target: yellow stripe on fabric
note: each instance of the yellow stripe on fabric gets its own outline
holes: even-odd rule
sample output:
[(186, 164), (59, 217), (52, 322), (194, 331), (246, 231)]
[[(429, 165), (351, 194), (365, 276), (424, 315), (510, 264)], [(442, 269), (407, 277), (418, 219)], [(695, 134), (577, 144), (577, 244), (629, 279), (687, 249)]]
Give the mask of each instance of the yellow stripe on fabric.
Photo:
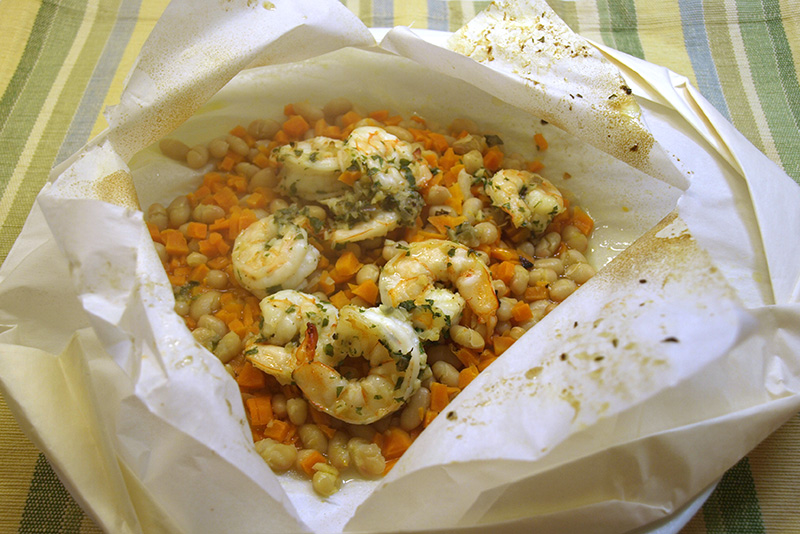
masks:
[(428, 25), (428, 9), (426, 0), (394, 0), (394, 26), (406, 26), (418, 29), (427, 29)]
[(681, 14), (677, 2), (653, 2), (649, 0), (635, 0), (638, 21), (639, 37), (642, 44), (645, 59), (649, 62), (664, 66), (689, 78), (693, 85), (697, 84), (689, 55), (684, 44), (684, 39), (681, 21)]
[(0, 96), (4, 93), (19, 63), (29, 39), (32, 28), (40, 6), (40, 2), (32, 2), (28, 0), (4, 0), (0, 9), (0, 33), (3, 37), (3, 56), (0, 62)]
[(130, 38), (104, 100), (103, 105), (90, 134), (91, 139), (104, 130), (108, 124), (101, 112), (108, 106), (118, 104), (124, 86), (124, 82), (135, 62), (141, 49), (156, 23), (169, 3), (169, 0), (143, 0), (140, 10), (138, 20)]
[(13, 205), (18, 191), (31, 165), (36, 148), (54, 111), (60, 96), (63, 91), (80, 54), (88, 39), (98, 11), (98, 0), (92, 0), (87, 3), (86, 10), (74, 40), (66, 57), (48, 93), (42, 108), (32, 129), (0, 203), (0, 223), (4, 223)]
[(0, 532), (17, 532), (26, 502), (27, 495), (38, 457), (40, 453), (24, 435), (9, 410), (4, 398), (0, 394), (0, 434), (2, 438), (0, 442)]
[(599, 43), (603, 42), (600, 30), (600, 15), (596, 2), (576, 2), (576, 7), (577, 31), (581, 36)]

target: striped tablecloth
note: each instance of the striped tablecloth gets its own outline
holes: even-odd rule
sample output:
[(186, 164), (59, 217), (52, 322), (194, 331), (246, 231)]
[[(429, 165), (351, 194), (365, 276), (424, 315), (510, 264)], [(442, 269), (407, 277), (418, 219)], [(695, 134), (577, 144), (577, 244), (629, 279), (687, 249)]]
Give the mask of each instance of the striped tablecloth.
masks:
[[(106, 126), (100, 111), (118, 100), (124, 79), (141, 47), (168, 0), (1, 0), (0, 11), (0, 177), (0, 262), (4, 259), (20, 231), (33, 202), (53, 166), (77, 150)], [(796, 0), (550, 0), (550, 4), (575, 31), (593, 40), (666, 67), (689, 78), (705, 97), (764, 153), (800, 183), (800, 88), (797, 81), (800, 62), (800, 3)], [(687, 533), (800, 533), (800, 415), (796, 416), (726, 473), (711, 497), (683, 530)], [(86, 533), (99, 531), (64, 489), (45, 458), (20, 431), (4, 399), (0, 398), (0, 533)], [(350, 0), (343, 2), (370, 27), (404, 26), (455, 31), (488, 3), (450, 0)]]

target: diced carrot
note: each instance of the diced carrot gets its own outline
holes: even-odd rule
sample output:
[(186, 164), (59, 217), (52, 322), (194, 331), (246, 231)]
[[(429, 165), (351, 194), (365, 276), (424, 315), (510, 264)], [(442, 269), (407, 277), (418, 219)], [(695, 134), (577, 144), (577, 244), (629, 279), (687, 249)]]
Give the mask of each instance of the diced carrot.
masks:
[(254, 164), (263, 169), (270, 165), (270, 161), (268, 156), (262, 153), (258, 153), (252, 160)]
[(219, 270), (223, 270), (230, 265), (230, 259), (224, 256), (218, 256), (211, 259), (206, 263), (210, 268)]
[(323, 270), (320, 275), (319, 283), (319, 288), (327, 295), (331, 295), (335, 290), (336, 283), (330, 275), (327, 270)]
[(282, 125), (282, 129), (290, 139), (300, 139), (309, 130), (310, 126), (306, 120), (300, 115), (291, 115)]
[(503, 261), (518, 262), (519, 260), (519, 253), (515, 250), (505, 248), (501, 247), (492, 247), (490, 251), (490, 256), (495, 259)]
[(438, 412), (442, 412), (449, 402), (449, 397), (447, 385), (437, 382), (432, 382), (430, 388), (431, 395), (430, 406), (430, 410)]
[(449, 170), (459, 162), (459, 158), (454, 152), (453, 147), (448, 147), (443, 154), (439, 159), (438, 163), (440, 168), (445, 171)]
[(368, 279), (351, 289), (352, 293), (366, 301), (372, 307), (377, 301), (379, 290), (378, 286), (373, 280)]
[(529, 302), (546, 299), (549, 297), (549, 291), (546, 284), (538, 285), (530, 286), (525, 290), (523, 297), (525, 301)]
[(172, 255), (187, 255), (189, 251), (188, 245), (184, 236), (181, 232), (173, 229), (168, 229), (161, 232), (161, 235), (163, 239), (167, 254)]
[(518, 301), (512, 308), (511, 312), (512, 314), (512, 319), (517, 323), (523, 323), (534, 317), (530, 307), (528, 303), (524, 301)]
[(493, 172), (499, 170), (502, 164), (504, 157), (502, 150), (496, 146), (492, 146), (494, 147), (489, 148), (484, 155), (483, 161), (486, 168)]
[(479, 373), (478, 369), (476, 365), (472, 365), (462, 369), (459, 374), (458, 383), (458, 387), (463, 390), (469, 383), (477, 377)]
[(340, 291), (330, 296), (330, 302), (339, 309), (346, 305), (350, 303), (350, 298), (343, 292), (345, 291)]
[(478, 359), (474, 352), (469, 349), (463, 347), (458, 350), (455, 353), (456, 358), (466, 367), (478, 364)]
[(248, 183), (247, 179), (245, 177), (237, 175), (229, 175), (227, 181), (227, 186), (233, 190), (237, 193), (241, 194), (247, 191)]
[(542, 133), (536, 133), (534, 136), (534, 141), (537, 146), (538, 150), (543, 151), (547, 150), (548, 146), (548, 143)]
[(438, 412), (428, 409), (425, 413), (423, 420), (423, 427), (427, 427), (435, 418), (438, 414)]
[(594, 223), (593, 219), (584, 211), (579, 207), (575, 207), (573, 210), (572, 225), (579, 229), (584, 235), (588, 236), (593, 231)]
[(245, 202), (248, 207), (254, 209), (264, 208), (269, 204), (269, 200), (261, 191), (255, 191), (247, 196)]
[(351, 110), (341, 116), (342, 123), (345, 128), (349, 127), (349, 126), (353, 125), (362, 119), (360, 114), (352, 110)]
[(266, 425), (269, 421), (273, 419), (273, 411), (271, 401), (271, 397), (262, 395), (248, 398), (245, 403), (250, 419), (250, 423), (255, 426)]
[(481, 372), (487, 368), (491, 363), (497, 359), (496, 355), (490, 357), (482, 358), (479, 363), (477, 367), (479, 372)]
[(228, 329), (236, 333), (240, 338), (244, 338), (247, 333), (248, 329), (240, 319), (237, 318), (228, 323)]
[(493, 347), (495, 354), (499, 356), (509, 348), (515, 341), (514, 337), (508, 336), (493, 336), (492, 339)]
[(350, 279), (360, 270), (363, 265), (358, 259), (353, 252), (347, 251), (336, 260), (335, 266), (331, 274), (334, 280), (340, 283)]
[(385, 110), (377, 110), (369, 113), (368, 116), (373, 119), (380, 122), (384, 122), (389, 116), (389, 111), (384, 109)]
[(273, 137), (273, 142), (277, 145), (283, 145), (289, 143), (290, 139), (287, 133), (280, 129)]
[(466, 221), (468, 219), (463, 216), (455, 216), (442, 214), (440, 215), (429, 216), (428, 220), (441, 234), (446, 234), (448, 228), (454, 229), (460, 224)]
[(152, 240), (158, 243), (163, 243), (158, 227), (154, 223), (148, 222), (146, 224)]
[(385, 459), (390, 460), (398, 458), (411, 446), (412, 440), (408, 432), (398, 427), (389, 427), (383, 434), (382, 453)]
[(403, 121), (403, 117), (400, 115), (393, 115), (395, 116), (388, 117), (383, 121), (387, 126), (392, 125), (398, 125)]
[(295, 112), (292, 103), (287, 103), (284, 107), (283, 113), (288, 117), (288, 116), (295, 115)]
[(217, 164), (217, 168), (226, 172), (231, 171), (234, 167), (236, 163), (235, 159), (232, 155), (227, 155)]
[(349, 171), (349, 170), (341, 173), (338, 180), (350, 186), (353, 186), (357, 180), (361, 177), (361, 171)]
[(206, 263), (202, 263), (204, 264), (200, 264), (193, 268), (189, 276), (190, 280), (198, 282), (202, 282), (210, 270)]
[(314, 472), (313, 466), (319, 463), (327, 463), (326, 458), (318, 451), (311, 449), (306, 449), (312, 451), (301, 458), (298, 463), (299, 467), (310, 477), (314, 476)]
[(527, 170), (530, 172), (536, 173), (543, 169), (544, 165), (540, 160), (536, 159), (535, 159), (527, 163)]
[(261, 371), (256, 368), (248, 361), (241, 368), (237, 377), (237, 383), (241, 388), (250, 389), (256, 389), (263, 388), (266, 383), (266, 375)]
[(208, 228), (206, 224), (198, 222), (193, 221), (188, 223), (186, 230), (187, 237), (198, 239), (203, 239), (207, 236)]
[(239, 201), (238, 196), (235, 191), (228, 187), (225, 187), (213, 195), (214, 202), (227, 211), (232, 207), (237, 205)]
[(508, 261), (504, 261), (498, 264), (491, 264), (490, 269), (494, 278), (501, 280), (508, 285), (513, 278), (515, 269), (515, 263)]
[(448, 187), (448, 191), (450, 192), (451, 196), (445, 201), (445, 205), (449, 206), (455, 210), (457, 214), (461, 215), (463, 210), (463, 206), (464, 196), (460, 186), (457, 182)]
[(282, 443), (286, 440), (291, 428), (291, 423), (278, 419), (273, 419), (268, 422), (262, 433), (265, 438), (270, 438)]

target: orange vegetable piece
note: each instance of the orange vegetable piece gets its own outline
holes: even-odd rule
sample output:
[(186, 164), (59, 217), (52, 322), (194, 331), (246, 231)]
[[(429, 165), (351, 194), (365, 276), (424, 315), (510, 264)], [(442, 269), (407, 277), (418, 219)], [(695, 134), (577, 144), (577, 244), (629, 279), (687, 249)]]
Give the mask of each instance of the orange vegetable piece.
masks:
[(184, 236), (181, 232), (173, 229), (168, 229), (161, 232), (161, 235), (165, 245), (167, 254), (183, 256), (189, 253), (188, 245)]
[(538, 285), (530, 286), (525, 290), (524, 296), (524, 300), (528, 302), (539, 300), (547, 299), (549, 296), (549, 291), (546, 285)]
[(368, 116), (373, 119), (380, 122), (385, 122), (389, 115), (389, 110), (377, 110), (372, 112)]
[(266, 377), (264, 373), (256, 368), (248, 361), (242, 366), (236, 379), (237, 383), (241, 388), (250, 389), (256, 389), (263, 388), (266, 383), (265, 379)]
[(356, 181), (361, 177), (361, 173), (358, 171), (344, 171), (338, 178), (338, 180), (352, 187)]
[(478, 359), (474, 352), (469, 349), (463, 347), (458, 350), (455, 353), (456, 358), (466, 367), (478, 364)]
[(459, 374), (458, 383), (458, 388), (463, 389), (473, 380), (478, 376), (479, 372), (477, 366), (471, 365), (462, 369)]
[(364, 282), (350, 289), (353, 294), (361, 298), (369, 304), (374, 305), (377, 301), (379, 289), (376, 283), (373, 280), (369, 279)]
[(307, 132), (310, 126), (306, 120), (301, 115), (292, 115), (282, 124), (282, 129), (290, 139), (299, 139)]
[(515, 267), (515, 263), (508, 261), (503, 261), (498, 264), (494, 264), (490, 266), (490, 270), (494, 278), (501, 280), (506, 284), (510, 284), (511, 280), (513, 279)]
[(382, 453), (385, 459), (390, 460), (398, 458), (409, 448), (413, 441), (408, 433), (400, 427), (391, 427), (383, 433)]
[(353, 252), (347, 251), (336, 260), (333, 272), (331, 272), (331, 276), (339, 283), (343, 282), (353, 277), (363, 265), (358, 259)]
[(489, 148), (484, 155), (484, 166), (491, 171), (494, 172), (500, 169), (504, 158), (504, 155), (500, 148), (494, 146)]
[(575, 207), (573, 210), (572, 225), (579, 229), (583, 234), (587, 236), (592, 233), (594, 225), (593, 219), (584, 211), (579, 207)]
[(517, 323), (523, 323), (527, 321), (533, 317), (533, 314), (531, 310), (529, 305), (524, 301), (518, 301), (512, 308), (511, 312), (513, 320)]
[(494, 351), (496, 355), (500, 355), (508, 349), (516, 340), (510, 336), (494, 336), (492, 339)]
[(191, 238), (200, 239), (204, 239), (206, 236), (208, 231), (208, 227), (206, 224), (192, 221), (188, 223), (187, 228), (187, 236)]
[(284, 443), (293, 426), (291, 423), (278, 419), (271, 419), (267, 424), (262, 433), (264, 438), (270, 438), (281, 443)]
[(341, 116), (343, 126), (346, 128), (356, 123), (362, 119), (360, 114), (352, 110), (351, 110)]
[(430, 410), (437, 412), (442, 412), (449, 402), (449, 398), (448, 387), (444, 384), (437, 382), (432, 382), (430, 389), (431, 395), (430, 406)]
[(340, 291), (330, 296), (330, 302), (339, 309), (346, 305), (350, 303), (350, 298), (342, 291)]
[(307, 449), (313, 451), (309, 453), (304, 457), (298, 463), (301, 469), (310, 477), (314, 476), (314, 472), (313, 466), (319, 463), (327, 463), (326, 458), (318, 451), (311, 449)]
[(250, 419), (252, 425), (257, 426), (266, 425), (269, 421), (273, 419), (273, 413), (270, 396), (255, 396), (247, 399), (245, 403)]
[(429, 216), (428, 221), (442, 234), (446, 234), (448, 228), (454, 229), (460, 224), (466, 221), (468, 219), (463, 216), (455, 216), (442, 214), (440, 215)]
[(533, 161), (528, 162), (527, 166), (527, 170), (530, 172), (536, 173), (543, 169), (544, 168), (544, 164), (539, 160), (538, 159), (534, 159)]

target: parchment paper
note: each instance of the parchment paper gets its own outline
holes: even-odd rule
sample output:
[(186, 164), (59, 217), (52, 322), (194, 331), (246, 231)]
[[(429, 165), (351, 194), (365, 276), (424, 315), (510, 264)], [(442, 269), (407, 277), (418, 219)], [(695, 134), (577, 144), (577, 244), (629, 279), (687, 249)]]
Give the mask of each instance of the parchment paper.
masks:
[[(406, 29), (391, 31), (382, 44), (409, 59), (380, 52), (362, 24), (337, 2), (206, 3), (213, 17), (182, 27), (189, 3), (173, 2), (144, 49), (119, 106), (109, 113), (110, 129), (55, 171), (0, 273), (2, 340), (0, 384), (22, 427), (47, 456), (75, 498), (109, 532), (240, 532), (448, 530), (512, 530), (620, 532), (663, 518), (697, 495), (800, 407), (800, 359), (797, 250), (777, 239), (775, 205), (785, 208), (780, 220), (800, 230), (800, 194), (796, 185), (727, 124), (686, 83), (663, 69), (602, 49), (622, 70), (662, 151), (647, 162), (660, 168), (653, 178), (520, 109), (506, 94), (522, 94), (529, 81), (492, 69), (422, 40)], [(255, 453), (236, 385), (212, 355), (197, 345), (172, 309), (171, 290), (136, 205), (169, 200), (197, 184), (198, 174), (165, 159), (150, 144), (167, 133), (192, 145), (257, 116), (277, 118), (286, 102), (308, 100), (319, 105), (336, 96), (347, 96), (366, 109), (385, 107), (443, 122), (466, 115), (502, 135), (510, 150), (531, 155), (533, 132), (542, 131), (550, 142), (543, 173), (586, 205), (598, 224), (590, 260), (602, 270), (478, 377), (422, 435), (383, 481), (350, 481), (333, 498), (319, 499), (305, 482), (289, 476), (275, 477)], [(501, 95), (483, 90), (497, 86), (510, 92)], [(232, 40), (232, 28), (245, 28)]]

